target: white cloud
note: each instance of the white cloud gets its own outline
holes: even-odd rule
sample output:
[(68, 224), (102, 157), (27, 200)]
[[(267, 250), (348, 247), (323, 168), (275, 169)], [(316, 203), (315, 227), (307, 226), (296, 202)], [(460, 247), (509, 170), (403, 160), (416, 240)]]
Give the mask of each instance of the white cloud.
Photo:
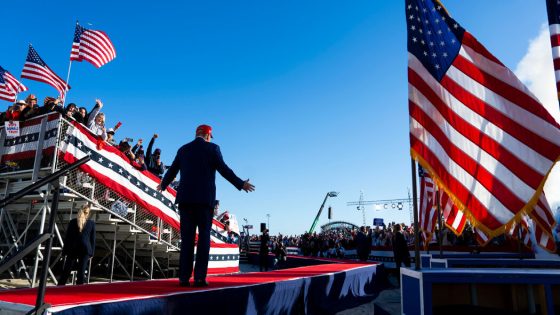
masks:
[[(550, 36), (547, 24), (542, 25), (539, 35), (530, 41), (527, 52), (518, 64), (515, 71), (516, 74), (538, 98), (552, 115), (556, 120), (560, 122), (560, 112), (553, 67), (552, 54), (550, 43)], [(560, 205), (560, 165), (556, 164), (545, 185), (545, 192), (553, 211)]]

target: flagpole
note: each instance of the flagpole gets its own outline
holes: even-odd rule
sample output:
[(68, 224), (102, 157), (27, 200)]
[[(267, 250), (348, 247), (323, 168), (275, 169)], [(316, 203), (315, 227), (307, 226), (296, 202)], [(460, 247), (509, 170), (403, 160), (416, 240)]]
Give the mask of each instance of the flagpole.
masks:
[(420, 263), (420, 253), (419, 249), (420, 245), (419, 233), (418, 218), (418, 212), (417, 189), (417, 179), (416, 162), (412, 157), (411, 160), (412, 182), (413, 195), (414, 225), (415, 262), (415, 270), (421, 270)]
[[(62, 106), (64, 107), (68, 91), (69, 91), (68, 87), (69, 85), (69, 81), (71, 70), (72, 63), (72, 59), (70, 59), (68, 71), (67, 76), (65, 89), (64, 96), (62, 102)], [(76, 24), (77, 26), (79, 22), (79, 21), (77, 19)], [(72, 45), (73, 45), (74, 41), (73, 39)], [(71, 53), (72, 55), (72, 52)]]
[(70, 60), (68, 71), (66, 82), (65, 90), (64, 95), (62, 102), (62, 107), (64, 107), (66, 99), (67, 94), (69, 90), (69, 88), (68, 90), (70, 74), (71, 70), (72, 60)]

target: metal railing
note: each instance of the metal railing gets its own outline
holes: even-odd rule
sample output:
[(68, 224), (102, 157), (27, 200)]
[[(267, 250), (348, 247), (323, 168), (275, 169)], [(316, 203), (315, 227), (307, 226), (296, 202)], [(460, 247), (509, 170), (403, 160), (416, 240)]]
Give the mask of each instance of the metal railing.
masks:
[(87, 163), (90, 159), (89, 155), (74, 163), (67, 166), (47, 176), (24, 188), (12, 195), (0, 201), (0, 207), (1, 209), (37, 189), (47, 184), (54, 185), (54, 192), (52, 201), (51, 210), (47, 231), (36, 238), (12, 255), (7, 257), (0, 262), (0, 273), (3, 273), (36, 248), (46, 241), (47, 243), (43, 257), (43, 262), (35, 308), (27, 314), (42, 314), (50, 305), (44, 303), (44, 299), (47, 281), (48, 271), (52, 250), (55, 228), (55, 221), (57, 212), (60, 193), (60, 186), (58, 180), (63, 176), (76, 169), (81, 165)]

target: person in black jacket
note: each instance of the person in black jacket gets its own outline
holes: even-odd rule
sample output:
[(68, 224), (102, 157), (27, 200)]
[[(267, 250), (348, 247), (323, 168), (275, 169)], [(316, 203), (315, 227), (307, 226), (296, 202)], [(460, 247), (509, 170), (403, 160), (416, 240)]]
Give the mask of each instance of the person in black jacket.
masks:
[(259, 265), (261, 273), (263, 271), (268, 271), (268, 263), (269, 245), (270, 239), (269, 234), (269, 230), (265, 229), (262, 234), (260, 242), (259, 257), (260, 264)]
[(401, 225), (397, 223), (394, 227), (394, 233), (393, 237), (392, 242), (394, 257), (396, 263), (397, 269), (400, 273), (400, 268), (403, 263), (406, 267), (410, 267), (410, 255), (407, 243), (401, 231)]
[(155, 133), (148, 145), (145, 158), (146, 165), (149, 172), (150, 172), (161, 179), (165, 171), (164, 165), (161, 161), (161, 150), (157, 147), (152, 154), (152, 150), (155, 140), (159, 137)]
[(193, 271), (194, 246), (196, 231), (198, 227), (198, 239), (196, 255), (196, 264), (194, 270), (194, 285), (200, 287), (208, 285), (206, 279), (210, 247), (210, 233), (212, 224), (213, 210), (216, 203), (216, 190), (215, 179), (217, 171), (227, 180), (239, 190), (243, 190), (247, 192), (254, 191), (254, 186), (247, 180), (243, 181), (224, 162), (219, 146), (211, 142), (212, 136), (212, 128), (207, 125), (199, 125), (196, 130), (196, 138), (191, 142), (183, 146), (179, 149), (171, 166), (163, 178), (158, 190), (165, 190), (180, 171), (180, 181), (175, 202), (179, 205), (180, 219), (181, 244), (179, 278), (179, 286), (189, 286), (189, 280)]
[(355, 240), (357, 252), (358, 259), (361, 261), (366, 261), (369, 257), (371, 250), (371, 240), (367, 235), (365, 226), (361, 226), (360, 230), (356, 235)]
[(66, 258), (62, 273), (58, 281), (58, 286), (65, 286), (71, 271), (76, 263), (78, 263), (77, 284), (84, 284), (85, 273), (89, 259), (89, 258), (93, 256), (95, 249), (95, 225), (94, 221), (89, 219), (90, 209), (89, 205), (86, 204), (80, 209), (76, 218), (70, 221), (66, 233), (64, 243), (63, 252), (66, 256)]

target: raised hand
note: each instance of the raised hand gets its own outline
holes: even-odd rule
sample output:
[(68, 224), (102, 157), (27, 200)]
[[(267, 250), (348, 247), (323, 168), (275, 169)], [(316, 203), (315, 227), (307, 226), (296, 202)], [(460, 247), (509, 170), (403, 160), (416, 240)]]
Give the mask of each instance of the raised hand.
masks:
[(244, 183), (242, 189), (243, 190), (248, 193), (249, 192), (251, 192), (255, 190), (255, 186), (249, 182), (249, 179), (247, 179)]

